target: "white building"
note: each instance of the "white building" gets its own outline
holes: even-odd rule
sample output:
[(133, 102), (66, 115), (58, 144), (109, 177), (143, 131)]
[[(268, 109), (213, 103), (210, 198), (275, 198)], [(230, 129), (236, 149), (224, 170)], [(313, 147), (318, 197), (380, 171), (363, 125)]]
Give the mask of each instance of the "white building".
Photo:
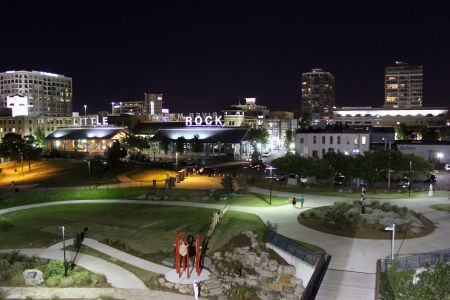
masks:
[(396, 109), (392, 108), (353, 107), (333, 108), (333, 117), (336, 123), (352, 126), (358, 125), (378, 127), (394, 127), (400, 124), (404, 124), (409, 127), (419, 127), (423, 126), (430, 127), (446, 126), (448, 110), (447, 108), (439, 108), (425, 107)]
[(7, 97), (15, 95), (26, 96), (28, 100), (29, 108), (28, 115), (35, 116), (41, 115), (55, 117), (72, 116), (72, 79), (63, 75), (37, 71), (7, 71), (0, 74), (0, 103), (3, 107), (7, 107)]
[(28, 116), (29, 112), (29, 105), (28, 100), (26, 96), (16, 95), (12, 96), (7, 96), (7, 107), (11, 109), (13, 117), (18, 116)]
[(309, 129), (295, 134), (295, 150), (297, 155), (308, 157), (312, 156), (322, 158), (323, 155), (328, 152), (342, 153), (346, 155), (357, 155), (369, 151), (370, 147), (371, 127), (364, 127), (362, 128), (351, 128), (343, 130), (339, 130), (328, 128), (323, 130)]
[(450, 163), (450, 142), (430, 141), (397, 141), (396, 144), (398, 150), (404, 154), (414, 154), (423, 158), (431, 162), (435, 163), (436, 166), (442, 165), (446, 163)]

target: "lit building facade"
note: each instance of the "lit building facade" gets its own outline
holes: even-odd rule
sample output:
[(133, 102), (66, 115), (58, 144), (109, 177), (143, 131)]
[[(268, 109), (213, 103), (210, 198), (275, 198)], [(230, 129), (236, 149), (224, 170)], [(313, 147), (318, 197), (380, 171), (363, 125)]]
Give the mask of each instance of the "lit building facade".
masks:
[(318, 68), (310, 70), (311, 72), (302, 73), (301, 94), (301, 104), (302, 112), (308, 112), (312, 114), (313, 118), (320, 119), (318, 118), (328, 119), (332, 117), (332, 109), (335, 104), (335, 77), (330, 73)]
[(446, 126), (448, 110), (447, 108), (407, 108), (401, 109), (383, 108), (361, 107), (344, 107), (340, 108), (334, 108), (333, 113), (335, 122), (340, 124), (352, 126), (357, 125), (364, 125), (376, 127), (394, 127), (400, 124), (404, 124), (409, 127), (420, 127), (424, 126), (429, 127), (439, 127)]
[(3, 107), (7, 107), (7, 97), (16, 95), (25, 96), (28, 101), (28, 114), (32, 116), (42, 115), (52, 117), (72, 116), (72, 79), (63, 75), (37, 71), (7, 71), (0, 74), (0, 103)]
[(413, 108), (422, 107), (423, 99), (423, 65), (409, 65), (405, 63), (397, 61), (394, 65), (388, 66), (385, 69), (385, 102), (384, 107), (391, 108)]
[(148, 93), (144, 93), (144, 100), (116, 102), (112, 102), (112, 114), (115, 115), (127, 114), (130, 115), (143, 115), (158, 116), (163, 115), (163, 111), (164, 111), (162, 107), (163, 103), (163, 94)]
[(295, 134), (295, 148), (296, 154), (305, 157), (317, 157), (322, 158), (324, 154), (329, 152), (340, 153), (347, 155), (357, 155), (369, 151), (370, 147), (371, 127), (364, 127), (362, 128), (349, 128), (344, 130), (326, 129), (322, 130), (316, 129), (310, 129), (299, 132)]
[(245, 103), (231, 106), (230, 108), (224, 111), (224, 127), (244, 127), (257, 128), (263, 126), (265, 118), (269, 117), (270, 113), (266, 106), (258, 105), (256, 103), (256, 98), (245, 98)]

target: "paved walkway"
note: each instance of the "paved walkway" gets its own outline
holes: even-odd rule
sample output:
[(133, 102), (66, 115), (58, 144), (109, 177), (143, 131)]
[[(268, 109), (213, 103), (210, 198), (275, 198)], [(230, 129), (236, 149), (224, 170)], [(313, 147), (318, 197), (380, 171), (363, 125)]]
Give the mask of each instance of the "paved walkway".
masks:
[[(110, 256), (115, 259), (125, 262), (129, 264), (152, 272), (161, 274), (165, 274), (173, 269), (165, 266), (154, 263), (148, 261), (119, 250), (102, 243), (94, 239), (88, 238), (84, 238), (83, 245), (87, 246), (105, 254)], [(59, 250), (63, 248), (62, 241), (47, 248), (48, 249), (54, 249)], [(66, 246), (73, 245), (73, 239), (65, 240)]]
[(184, 295), (171, 293), (167, 292), (128, 288), (124, 289), (112, 288), (47, 288), (43, 287), (37, 288), (20, 287), (10, 288), (2, 287), (0, 290), (6, 291), (8, 295), (8, 299), (25, 299), (26, 296), (30, 296), (34, 299), (50, 299), (56, 296), (63, 299), (95, 299), (102, 295), (106, 295), (111, 296), (115, 299), (146, 300), (152, 299), (153, 300), (193, 300), (193, 295)]
[[(373, 299), (374, 287), (375, 262), (379, 258), (390, 255), (390, 240), (380, 240), (358, 239), (337, 236), (319, 232), (299, 224), (297, 218), (299, 213), (313, 207), (329, 205), (337, 201), (351, 201), (355, 200), (338, 197), (330, 197), (314, 195), (305, 195), (305, 205), (303, 209), (295, 209), (290, 205), (267, 207), (253, 207), (229, 206), (231, 210), (256, 214), (265, 222), (277, 223), (279, 233), (291, 238), (311, 243), (320, 246), (333, 256), (328, 271), (318, 295), (318, 299)], [(424, 237), (405, 240), (396, 240), (395, 251), (399, 253), (415, 253), (433, 251), (450, 247), (450, 220), (448, 212), (437, 211), (429, 208), (429, 204), (450, 203), (447, 197), (428, 198), (401, 200), (392, 200), (388, 202), (410, 207), (424, 214), (435, 223), (437, 227), (433, 233)], [(120, 200), (72, 200), (28, 205), (0, 210), (0, 214), (37, 207), (56, 205), (90, 203), (128, 203), (154, 205), (164, 205), (187, 206), (205, 208), (220, 209), (224, 205), (188, 202), (168, 201)], [(290, 193), (273, 191), (273, 196), (290, 197), (296, 194)], [(251, 192), (266, 194), (268, 190), (252, 187)], [(367, 198), (370, 202), (370, 194)]]
[[(96, 257), (84, 254), (78, 254), (76, 264), (92, 272), (103, 274), (107, 277), (107, 281), (114, 287), (118, 288), (147, 289), (143, 282), (132, 273), (121, 267)], [(37, 249), (17, 249), (22, 254), (28, 256), (34, 256), (47, 259), (55, 259), (62, 260), (64, 255), (62, 250), (35, 248)], [(76, 253), (69, 251), (65, 251), (68, 258), (74, 257)], [(1, 251), (9, 251), (7, 250), (0, 250)]]

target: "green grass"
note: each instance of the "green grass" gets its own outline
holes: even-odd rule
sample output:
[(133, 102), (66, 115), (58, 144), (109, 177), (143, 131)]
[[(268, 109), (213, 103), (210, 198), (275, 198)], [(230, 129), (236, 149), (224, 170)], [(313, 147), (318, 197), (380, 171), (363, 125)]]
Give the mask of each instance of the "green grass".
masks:
[(431, 205), (430, 207), (434, 209), (444, 211), (448, 211), (446, 212), (450, 211), (450, 204), (437, 204), (435, 205)]

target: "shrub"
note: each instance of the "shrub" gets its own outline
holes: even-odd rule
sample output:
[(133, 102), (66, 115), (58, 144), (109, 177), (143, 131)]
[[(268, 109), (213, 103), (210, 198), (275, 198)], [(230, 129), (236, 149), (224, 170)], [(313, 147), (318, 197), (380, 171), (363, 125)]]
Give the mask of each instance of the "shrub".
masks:
[(54, 296), (50, 299), (53, 300), (61, 300), (58, 296)]
[(4, 258), (0, 258), (0, 272), (7, 271), (9, 269), (10, 265), (10, 263)]
[(6, 291), (0, 289), (0, 300), (6, 300), (8, 295), (7, 295)]
[(86, 271), (80, 271), (82, 272), (73, 273), (71, 276), (73, 279), (74, 284), (77, 286), (86, 286), (90, 284), (90, 277), (88, 272)]
[(114, 300), (114, 298), (112, 296), (108, 295), (100, 295), (98, 299), (101, 300)]
[(62, 275), (53, 275), (49, 277), (48, 277), (45, 282), (47, 286), (52, 287), (54, 287), (59, 286), (62, 279), (63, 278)]
[(10, 280), (10, 282), (12, 286), (23, 286), (25, 283), (24, 278), (22, 273), (16, 273)]
[(91, 282), (94, 286), (100, 283), (102, 283), (106, 282), (106, 278), (103, 274), (95, 273), (96, 274), (91, 274), (90, 279)]
[(65, 272), (64, 266), (64, 262), (60, 260), (53, 260), (51, 261), (50, 261), (47, 267), (47, 271), (44, 274), (44, 278), (49, 278), (53, 276), (63, 276)]
[(73, 278), (69, 276), (70, 277), (62, 277), (60, 282), (59, 285), (61, 287), (70, 287), (74, 286), (74, 282)]
[(386, 212), (391, 211), (391, 204), (389, 203), (383, 203), (380, 208), (382, 211)]
[(378, 201), (371, 201), (371, 203), (370, 207), (373, 209), (379, 209), (380, 207), (380, 202)]
[(399, 208), (397, 214), (398, 212), (399, 216), (404, 217), (407, 213), (408, 212), (408, 208), (406, 207), (401, 207)]
[(26, 262), (16, 261), (10, 267), (10, 272), (15, 273), (21, 273), (27, 268), (27, 264)]

